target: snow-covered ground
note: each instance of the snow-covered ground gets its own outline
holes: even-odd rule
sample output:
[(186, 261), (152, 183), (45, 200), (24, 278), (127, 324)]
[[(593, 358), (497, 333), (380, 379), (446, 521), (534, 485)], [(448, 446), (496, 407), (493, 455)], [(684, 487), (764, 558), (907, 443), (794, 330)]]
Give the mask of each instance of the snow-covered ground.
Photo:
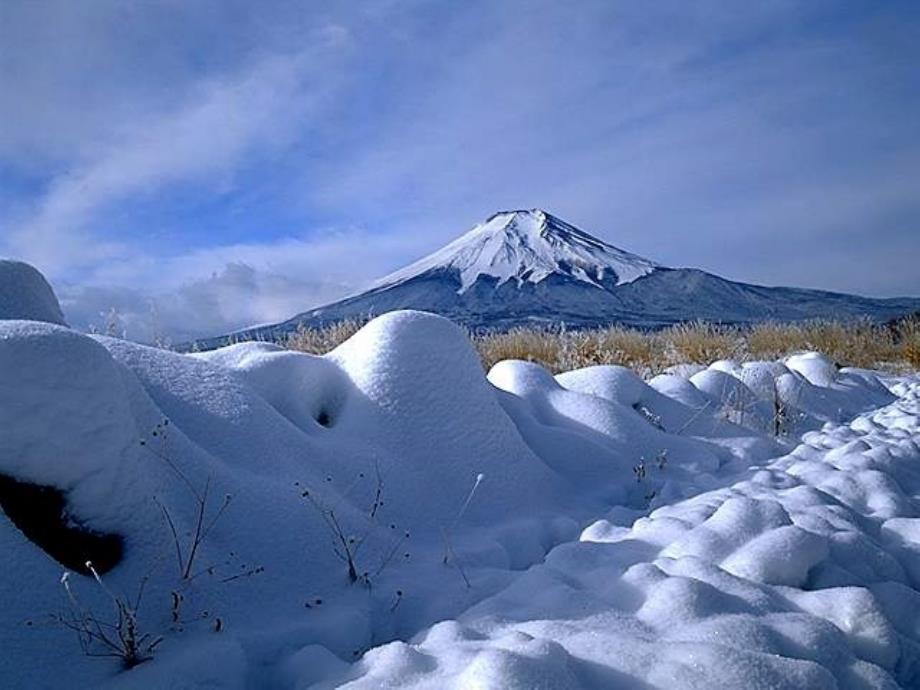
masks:
[[(594, 367), (553, 376), (533, 363), (502, 361), (486, 375), (462, 330), (444, 318), (410, 310), (383, 315), (327, 356), (316, 357), (253, 342), (195, 355), (182, 355), (67, 329), (42, 297), (35, 313), (1, 313), (0, 333), (0, 491), (9, 519), (1, 519), (0, 687), (57, 688), (696, 688), (911, 688), (920, 683), (920, 376), (887, 377), (870, 371), (841, 369), (814, 352), (775, 362), (687, 367), (645, 382), (623, 367)], [(50, 532), (81, 535), (102, 573), (100, 584), (72, 554), (53, 550), (69, 569), (33, 543), (49, 537), (16, 502), (37, 484), (66, 500), (66, 518)], [(143, 583), (136, 624), (153, 658), (127, 671), (116, 658), (85, 655), (74, 627), (111, 633), (115, 598), (132, 610)], [(89, 653), (110, 651), (90, 639)]]

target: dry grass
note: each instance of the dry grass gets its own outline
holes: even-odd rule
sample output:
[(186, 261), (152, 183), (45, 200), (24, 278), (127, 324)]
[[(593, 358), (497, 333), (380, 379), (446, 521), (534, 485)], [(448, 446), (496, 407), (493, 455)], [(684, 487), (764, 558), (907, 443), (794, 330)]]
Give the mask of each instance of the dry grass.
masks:
[(516, 328), (509, 331), (470, 336), (487, 370), (497, 362), (508, 359), (515, 359), (535, 362), (549, 369), (553, 369), (561, 360), (566, 334), (562, 332), (522, 328)]
[(673, 362), (680, 363), (708, 364), (718, 360), (737, 358), (743, 353), (743, 343), (737, 331), (703, 322), (694, 322), (675, 325), (663, 332), (664, 338), (671, 351)]
[(662, 346), (659, 338), (652, 334), (615, 326), (603, 329), (583, 331), (575, 331), (517, 328), (509, 331), (472, 335), (472, 340), (486, 369), (505, 359), (518, 359), (537, 363), (554, 372), (565, 371), (587, 366), (605, 364), (619, 364), (639, 370), (649, 370), (659, 358), (659, 352)]
[(900, 348), (900, 358), (910, 366), (916, 369), (920, 369), (920, 315), (915, 315), (912, 317), (901, 321), (895, 328), (896, 338)]
[(764, 323), (755, 325), (748, 330), (745, 336), (746, 351), (752, 359), (771, 360), (779, 358), (792, 351), (809, 349), (803, 328), (799, 325), (791, 324)]
[(875, 325), (867, 321), (859, 321), (845, 324), (837, 322), (817, 321), (797, 325), (783, 324), (768, 324), (755, 326), (744, 335), (748, 353), (757, 358), (772, 359), (796, 350), (814, 350), (822, 352), (841, 364), (850, 366), (869, 367), (884, 363), (895, 363), (902, 359), (897, 332), (890, 328)]
[[(518, 359), (537, 363), (555, 373), (598, 364), (616, 364), (629, 367), (645, 376), (654, 375), (673, 365), (686, 363), (707, 364), (720, 359), (753, 360), (771, 360), (801, 351), (818, 350), (842, 365), (891, 369), (920, 369), (920, 317), (915, 316), (890, 327), (875, 325), (866, 321), (847, 323), (818, 321), (796, 324), (766, 323), (743, 329), (696, 322), (681, 324), (656, 332), (646, 332), (615, 326), (596, 330), (572, 331), (549, 329), (516, 328), (509, 331), (470, 335), (486, 370), (502, 359)], [(323, 355), (354, 334), (365, 322), (353, 320), (342, 322), (319, 329), (300, 329), (281, 343), (285, 348)]]
[(651, 334), (620, 327), (610, 327), (604, 329), (574, 333), (571, 338), (572, 344), (568, 351), (569, 360), (561, 363), (566, 370), (597, 364), (618, 364), (636, 369), (649, 368), (654, 363), (661, 348), (660, 339)]
[(324, 354), (330, 351), (356, 333), (365, 324), (367, 320), (348, 319), (317, 329), (313, 329), (302, 326), (296, 331), (285, 338), (279, 344), (287, 349), (314, 354)]
[(853, 366), (868, 367), (880, 362), (891, 362), (892, 356), (890, 330), (881, 329), (865, 323), (857, 323), (850, 325), (820, 322), (804, 325), (806, 348), (823, 352), (836, 361)]

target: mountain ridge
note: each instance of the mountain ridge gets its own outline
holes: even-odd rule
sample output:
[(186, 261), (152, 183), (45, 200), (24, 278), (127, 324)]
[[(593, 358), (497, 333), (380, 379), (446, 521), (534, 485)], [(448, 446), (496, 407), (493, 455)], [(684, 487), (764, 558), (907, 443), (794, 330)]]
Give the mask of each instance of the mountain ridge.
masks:
[(515, 326), (564, 324), (575, 329), (616, 324), (649, 330), (684, 321), (698, 320), (741, 325), (764, 321), (800, 321), (818, 318), (846, 320), (863, 317), (883, 322), (920, 309), (920, 298), (873, 298), (815, 289), (765, 286), (731, 280), (694, 268), (672, 268), (616, 247), (539, 208), (496, 212), (445, 246), (381, 278), (364, 291), (306, 311), (280, 323), (246, 329), (227, 336), (198, 341), (197, 346), (207, 348), (235, 340), (253, 338), (276, 339), (301, 327), (319, 327), (347, 319), (362, 319), (398, 309), (414, 309), (441, 314), (473, 329), (506, 330)]

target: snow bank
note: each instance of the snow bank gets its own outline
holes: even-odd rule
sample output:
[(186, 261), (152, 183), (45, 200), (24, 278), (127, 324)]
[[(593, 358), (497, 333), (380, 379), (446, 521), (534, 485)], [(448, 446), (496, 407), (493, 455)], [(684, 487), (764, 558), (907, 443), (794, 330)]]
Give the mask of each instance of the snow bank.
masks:
[(138, 493), (130, 489), (139, 455), (137, 446), (138, 430), (128, 404), (128, 395), (121, 372), (106, 350), (92, 339), (62, 327), (34, 321), (0, 321), (0, 429), (0, 472), (18, 480), (55, 487), (67, 493), (85, 519), (126, 511), (125, 500)]
[(447, 319), (423, 312), (403, 311), (380, 316), (327, 356), (349, 377), (357, 392), (344, 410), (338, 431), (366, 441), (375, 448), (389, 450), (403, 475), (402, 483), (415, 511), (421, 510), (440, 520), (451, 521), (479, 474), (485, 475), (475, 502), (469, 505), (466, 519), (492, 521), (497, 509), (512, 515), (522, 510), (532, 514), (558, 503), (558, 480), (530, 450), (510, 418), (504, 413), (489, 383), (485, 380), (477, 355), (463, 331)]
[[(112, 661), (83, 657), (73, 632), (43, 620), (62, 606), (59, 564), (8, 521), (0, 519), (0, 546), (8, 558), (0, 582), (8, 606), (0, 615), (0, 683), (5, 687), (127, 687), (575, 687), (909, 687), (919, 682), (920, 496), (920, 378), (886, 379), (861, 370), (840, 370), (817, 355), (741, 365), (729, 361), (643, 380), (619, 366), (590, 367), (554, 377), (534, 363), (503, 361), (486, 374), (462, 331), (443, 318), (418, 312), (395, 312), (375, 320), (323, 358), (254, 342), (187, 356), (32, 321), (0, 321), (0, 475), (55, 489), (66, 502), (66, 521), (124, 539), (124, 557), (104, 578), (111, 593), (132, 595), (147, 582), (139, 619), (144, 630), (163, 637), (153, 660), (127, 672)], [(83, 601), (105, 618), (113, 606), (93, 579), (75, 574), (70, 580)], [(197, 550), (194, 578), (180, 573), (196, 525), (210, 525)]]
[[(920, 490), (917, 416), (920, 412), (920, 381), (913, 382), (898, 402), (850, 423), (807, 434), (805, 443), (733, 484), (658, 509), (626, 528), (595, 524), (585, 530), (581, 542), (561, 545), (502, 592), (473, 606), (455, 623), (442, 623), (418, 635), (409, 649), (420, 660), (411, 674), (404, 673), (383, 650), (368, 655), (341, 679), (349, 689), (381, 686), (463, 688), (474, 680), (487, 687), (534, 687), (538, 673), (552, 681), (546, 687), (643, 687), (882, 688), (915, 687), (920, 680), (920, 629), (908, 611), (920, 611), (919, 579), (904, 566), (916, 563), (915, 548), (916, 503), (904, 497)], [(874, 473), (849, 472), (857, 453)], [(832, 481), (845, 473), (849, 480), (843, 485)], [(867, 500), (886, 507), (879, 513)], [(909, 417), (912, 434), (903, 429)]]
[(323, 427), (329, 428), (338, 423), (344, 405), (354, 387), (344, 372), (332, 362), (325, 358), (287, 351), (273, 344), (248, 342), (192, 356), (235, 371), (243, 381), (254, 389), (273, 407), (293, 424), (306, 433), (316, 433)]
[(0, 259), (0, 319), (24, 319), (66, 325), (62, 311), (53, 290), (40, 272), (30, 265), (23, 262), (5, 259)]

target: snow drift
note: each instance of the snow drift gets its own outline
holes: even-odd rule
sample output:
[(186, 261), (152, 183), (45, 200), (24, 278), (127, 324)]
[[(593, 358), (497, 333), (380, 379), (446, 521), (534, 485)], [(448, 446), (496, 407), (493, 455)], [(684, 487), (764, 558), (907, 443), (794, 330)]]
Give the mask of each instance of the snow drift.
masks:
[[(507, 360), (484, 373), (462, 330), (440, 316), (404, 310), (377, 319), (323, 358), (251, 342), (196, 355), (176, 354), (32, 320), (0, 320), (0, 479), (54, 493), (62, 502), (61, 526), (118, 539), (122, 547), (101, 582), (62, 561), (13, 520), (0, 519), (0, 547), (7, 558), (0, 579), (6, 605), (0, 615), (0, 684), (8, 687), (152, 688), (351, 688), (916, 687), (920, 679), (920, 378), (838, 368), (816, 352), (762, 363), (718, 362), (698, 373), (676, 371), (645, 381), (620, 366), (593, 367), (553, 376), (534, 364)], [(158, 642), (149, 660), (125, 671), (116, 659), (85, 656), (72, 629), (74, 602), (59, 584), (64, 569), (81, 614), (112, 621), (112, 597), (140, 598), (136, 624)], [(9, 518), (15, 496), (0, 497)]]
[(5, 259), (0, 259), (0, 319), (25, 319), (66, 325), (60, 305), (52, 289), (41, 273), (30, 265), (23, 262)]

